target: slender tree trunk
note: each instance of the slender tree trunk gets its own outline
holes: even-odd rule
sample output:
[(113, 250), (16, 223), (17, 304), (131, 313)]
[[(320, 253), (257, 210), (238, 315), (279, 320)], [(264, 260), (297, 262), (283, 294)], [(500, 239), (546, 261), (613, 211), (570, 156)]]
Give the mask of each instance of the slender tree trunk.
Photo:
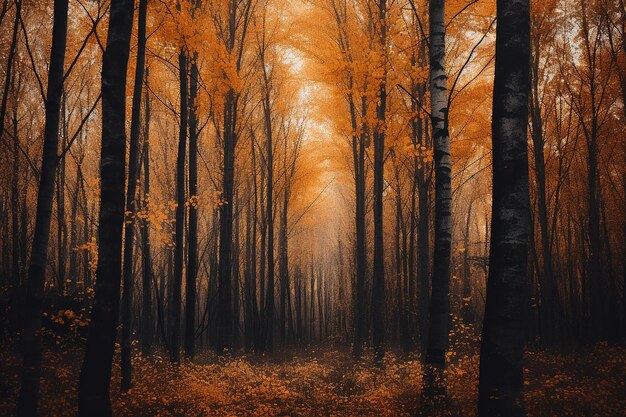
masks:
[[(430, 285), (431, 281), (430, 270), (430, 220), (430, 195), (429, 191), (430, 185), (430, 181), (426, 174), (427, 170), (423, 162), (417, 171), (418, 199), (418, 241), (419, 275), (418, 283), (419, 309), (419, 323), (420, 349), (424, 355), (428, 347), (429, 314), (430, 308)], [(420, 135), (421, 145), (425, 146), (423, 138), (422, 119), (419, 119)]]
[(223, 153), (224, 161), (223, 190), (223, 201), (220, 207), (220, 237), (219, 260), (219, 313), (220, 317), (218, 343), (217, 349), (220, 353), (231, 347), (232, 327), (232, 292), (231, 288), (232, 276), (232, 245), (234, 178), (235, 124), (236, 102), (235, 93), (232, 89), (227, 92), (224, 119)]
[(548, 226), (548, 209), (544, 151), (545, 143), (540, 99), (539, 80), (539, 66), (541, 46), (540, 41), (540, 33), (535, 33), (532, 38), (531, 71), (531, 85), (529, 107), (531, 126), (531, 137), (533, 142), (535, 179), (537, 188), (537, 211), (541, 243), (542, 257), (542, 269), (540, 273), (541, 296), (540, 311), (540, 317), (541, 335), (547, 343), (552, 343), (557, 336), (557, 314), (560, 303), (553, 276), (552, 265), (551, 239)]
[[(225, 97), (223, 121), (223, 156), (222, 201), (220, 207), (219, 268), (218, 307), (219, 311), (218, 328), (218, 339), (217, 352), (222, 353), (226, 350), (231, 348), (232, 328), (233, 323), (232, 314), (232, 249), (234, 190), (237, 112), (238, 96), (233, 88), (229, 88)], [(237, 15), (237, 0), (232, 0), (229, 5), (229, 35), (226, 46), (229, 53), (233, 53), (235, 46)]]
[[(144, 355), (150, 354), (152, 349), (154, 325), (153, 322), (152, 291), (153, 271), (150, 240), (150, 232), (148, 219), (144, 219), (141, 223), (142, 243), (142, 291), (143, 295), (142, 304), (142, 351)], [(149, 210), (150, 188), (150, 156), (149, 149), (150, 105), (150, 101), (148, 91), (148, 70), (146, 67), (145, 76), (145, 82), (146, 86), (145, 99), (143, 146), (143, 175), (144, 185), (143, 189), (144, 203), (144, 208)]]
[(496, 63), (493, 99), (492, 133), (493, 137), (493, 200), (489, 272), (487, 284), (487, 294), (483, 330), (481, 343), (479, 387), (479, 415), (484, 416), (521, 416), (525, 415), (522, 399), (523, 373), (522, 360), (525, 337), (524, 333), (525, 289), (527, 281), (528, 241), (530, 231), (527, 142), (528, 100), (529, 93), (530, 17), (530, 2), (526, 0), (507, 1), (497, 0)]
[(134, 231), (135, 217), (138, 207), (135, 199), (137, 194), (137, 179), (139, 171), (139, 145), (141, 106), (144, 76), (146, 36), (146, 28), (147, 0), (139, 0), (137, 54), (136, 61), (134, 87), (132, 103), (129, 151), (128, 182), (126, 196), (126, 214), (124, 244), (122, 314), (121, 368), (121, 392), (127, 392), (132, 386), (132, 370), (131, 357), (132, 335), (132, 316), (134, 277), (133, 273)]
[[(66, 168), (65, 158), (58, 161), (57, 173), (57, 181), (56, 185), (57, 197), (56, 199), (57, 207), (57, 290), (59, 295), (63, 296), (65, 292), (66, 274), (65, 262), (66, 250), (66, 237), (67, 233), (65, 217), (65, 198)], [(68, 140), (67, 125), (67, 113), (66, 92), (63, 90), (61, 101), (61, 149), (65, 149)]]
[(102, 141), (100, 170), (101, 178), (100, 212), (98, 230), (98, 262), (94, 303), (88, 334), (84, 359), (79, 382), (79, 416), (84, 417), (108, 416), (112, 415), (109, 388), (118, 321), (121, 273), (122, 245), (122, 231), (124, 219), (125, 153), (126, 136), (125, 127), (126, 76), (133, 19), (134, 0), (111, 0), (108, 35), (102, 66)]
[(179, 56), (180, 86), (180, 125), (178, 151), (176, 167), (176, 200), (177, 204), (175, 215), (175, 239), (174, 266), (169, 314), (170, 332), (170, 361), (176, 363), (180, 362), (180, 339), (181, 303), (183, 268), (183, 258), (185, 207), (185, 167), (188, 124), (188, 80), (187, 57), (186, 52), (181, 49)]
[[(71, 209), (70, 237), (69, 250), (70, 248), (69, 261), (69, 275), (73, 283), (74, 289), (75, 291), (77, 289), (78, 273), (78, 258), (76, 248), (78, 244), (78, 207), (81, 185), (81, 180), (80, 171), (77, 166), (76, 172), (75, 189), (72, 198)], [(77, 161), (77, 165), (82, 164), (82, 159)]]
[(280, 266), (279, 264), (280, 276), (280, 331), (281, 345), (286, 345), (287, 310), (290, 308), (287, 304), (287, 299), (290, 292), (290, 286), (288, 264), (288, 246), (287, 227), (288, 215), (289, 193), (289, 177), (287, 173), (286, 156), (287, 149), (285, 145), (285, 183), (283, 193), (283, 198), (280, 222), (280, 234), (279, 238), (280, 242), (279, 256)]
[[(252, 285), (252, 280), (253, 268), (257, 268), (253, 260), (251, 236), (252, 220), (252, 212), (253, 206), (250, 201), (246, 206), (245, 257), (244, 284), (244, 343), (246, 352), (251, 352), (253, 347), (253, 334), (254, 330), (253, 317), (253, 304), (252, 300), (255, 295), (255, 290)], [(252, 191), (252, 187), (248, 178), (248, 190), (250, 195)], [(251, 175), (255, 175), (254, 170)], [(251, 140), (252, 146), (254, 145)]]
[(266, 349), (271, 352), (273, 348), (275, 292), (275, 282), (274, 243), (274, 198), (273, 200), (274, 180), (273, 174), (274, 168), (274, 150), (272, 120), (271, 95), (272, 82), (266, 70), (265, 53), (266, 45), (263, 43), (260, 47), (260, 59), (262, 68), (263, 82), (263, 107), (266, 138), (266, 152), (265, 159), (267, 171), (267, 175), (266, 179), (267, 183), (266, 206), (265, 212), (267, 224), (267, 284), (265, 304), (264, 343)]
[(463, 266), (463, 276), (462, 299), (462, 315), (463, 319), (466, 324), (472, 324), (474, 321), (474, 312), (472, 300), (471, 270), (469, 260), (470, 233), (471, 217), (474, 200), (469, 203), (467, 213), (464, 237)]
[(429, 8), (430, 44), (430, 81), (432, 134), (434, 146), (435, 180), (435, 245), (433, 263), (432, 290), (430, 308), (428, 345), (425, 362), (438, 368), (445, 368), (445, 355), (448, 348), (449, 338), (449, 293), (451, 238), (452, 227), (451, 210), (452, 202), (451, 179), (450, 140), (448, 129), (448, 111), (447, 80), (445, 69), (445, 0), (431, 0)]
[(196, 288), (198, 245), (198, 210), (197, 206), (198, 184), (197, 170), (198, 136), (197, 103), (196, 103), (199, 72), (197, 65), (197, 53), (194, 54), (190, 72), (189, 117), (189, 188), (190, 202), (189, 206), (188, 249), (186, 280), (185, 331), (185, 356), (189, 359), (193, 359), (195, 352), (195, 337), (196, 325), (195, 321), (196, 313)]
[[(373, 345), (375, 353), (375, 362), (380, 365), (384, 357), (385, 349), (384, 345), (385, 333), (385, 304), (384, 249), (383, 226), (383, 206), (385, 143), (386, 107), (387, 103), (386, 68), (387, 62), (384, 62), (384, 78), (380, 81), (378, 103), (376, 107), (377, 125), (374, 134), (374, 261), (372, 296), (372, 323)], [(387, 25), (386, 27), (387, 4), (386, 0), (380, 0), (378, 6), (378, 18), (380, 26), (380, 46), (382, 55), (386, 58), (387, 52)]]
[[(240, 213), (234, 213), (234, 231), (232, 265), (233, 263), (233, 304), (232, 308), (233, 314), (233, 325), (232, 348), (235, 353), (240, 347), (240, 302), (241, 298), (239, 256), (240, 258)], [(235, 201), (239, 201), (238, 192), (235, 192), (234, 199)]]
[[(54, 191), (55, 172), (58, 160), (57, 152), (59, 135), (60, 103), (63, 87), (63, 76), (66, 44), (68, 5), (68, 0), (54, 0), (54, 10), (52, 40), (48, 76), (48, 87), (45, 105), (46, 120), (45, 124), (42, 162), (40, 176), (35, 225), (23, 316), (23, 331), (22, 335), (23, 351), (22, 383), (18, 404), (18, 416), (37, 416), (38, 393), (41, 368), (42, 343), (40, 331), (49, 238)], [(18, 13), (21, 6), (21, 0), (18, 4)]]
[[(353, 137), (353, 153), (355, 177), (355, 215), (356, 249), (355, 292), (354, 296), (355, 304), (354, 335), (353, 354), (356, 358), (361, 356), (364, 342), (367, 333), (366, 326), (367, 319), (366, 306), (366, 275), (367, 271), (365, 205), (365, 150), (367, 135), (366, 117), (367, 113), (367, 99), (364, 95), (361, 99), (361, 129), (360, 134)], [(356, 115), (356, 107), (350, 99), (353, 127), (356, 132), (358, 125)]]
[[(11, 272), (12, 280), (11, 280), (13, 294), (17, 295), (18, 288), (20, 287), (20, 266), (19, 217), (19, 212), (17, 208), (19, 205), (19, 179), (20, 173), (19, 138), (17, 134), (18, 130), (17, 121), (18, 123), (17, 111), (17, 107), (13, 108), (13, 148), (12, 153), (13, 161), (12, 168), (11, 193), (11, 224), (12, 263)], [(17, 323), (17, 316), (13, 315), (13, 324)], [(14, 297), (14, 303), (18, 300)], [(17, 308), (17, 304), (13, 307)]]
[(15, 4), (16, 8), (14, 22), (12, 32), (12, 36), (7, 59), (7, 64), (5, 74), (4, 86), (2, 98), (0, 104), (0, 135), (4, 135), (5, 121), (8, 99), (12, 77), (13, 63), (17, 46), (17, 40), (19, 29), (19, 24), (21, 17), (22, 0), (16, 0)]

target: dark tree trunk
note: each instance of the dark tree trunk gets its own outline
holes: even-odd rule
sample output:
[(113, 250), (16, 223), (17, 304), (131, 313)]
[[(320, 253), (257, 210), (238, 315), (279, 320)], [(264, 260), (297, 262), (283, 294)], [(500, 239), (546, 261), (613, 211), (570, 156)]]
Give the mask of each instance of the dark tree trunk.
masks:
[[(418, 247), (419, 269), (418, 289), (419, 303), (419, 324), (420, 346), (421, 351), (425, 354), (428, 346), (429, 313), (430, 309), (430, 285), (431, 281), (430, 272), (430, 220), (430, 194), (429, 189), (431, 183), (426, 172), (427, 170), (423, 162), (417, 171), (418, 205)], [(422, 130), (420, 136), (420, 145), (425, 146)], [(420, 129), (422, 129), (422, 118), (418, 120)]]
[[(42, 343), (40, 331), (48, 248), (54, 191), (55, 172), (58, 160), (57, 152), (59, 135), (60, 103), (63, 87), (63, 75), (65, 56), (67, 28), (68, 0), (55, 0), (54, 7), (52, 42), (48, 75), (48, 87), (45, 108), (46, 119), (44, 133), (44, 140), (34, 233), (23, 314), (23, 331), (22, 335), (23, 351), (22, 385), (18, 402), (18, 416), (37, 416), (38, 393), (41, 368)], [(22, 2), (18, 3), (18, 14)]]
[[(367, 136), (366, 124), (367, 108), (367, 100), (364, 95), (361, 100), (361, 133), (353, 137), (353, 155), (355, 175), (355, 205), (356, 259), (355, 292), (354, 296), (355, 306), (353, 355), (357, 357), (361, 356), (364, 342), (367, 336), (366, 287), (367, 262), (366, 241), (365, 204), (365, 151)], [(353, 126), (354, 130), (358, 128), (355, 105), (350, 99)]]
[[(141, 332), (142, 340), (142, 351), (144, 355), (150, 354), (152, 349), (154, 325), (153, 323), (152, 290), (153, 272), (151, 251), (149, 222), (145, 219), (141, 222), (142, 244), (142, 290), (143, 294), (142, 305), (142, 328)], [(144, 205), (148, 206), (150, 195), (150, 163), (149, 143), (150, 111), (150, 101), (147, 87), (145, 93), (145, 114), (143, 141), (143, 155)], [(148, 70), (146, 67), (145, 76), (146, 88), (148, 85)]]
[[(20, 284), (20, 260), (19, 212), (18, 210), (20, 193), (19, 188), (20, 164), (19, 149), (19, 145), (17, 107), (14, 107), (12, 120), (13, 124), (13, 147), (12, 152), (13, 162), (12, 166), (11, 195), (11, 234), (12, 256), (11, 277), (12, 291), (16, 296)], [(17, 323), (15, 314), (13, 314), (13, 324)], [(15, 303), (17, 299), (13, 297)], [(12, 312), (17, 314), (17, 311)]]
[(180, 339), (181, 303), (183, 268), (183, 258), (185, 207), (185, 167), (188, 124), (188, 79), (187, 56), (185, 51), (181, 49), (179, 53), (180, 88), (180, 122), (179, 139), (176, 169), (176, 193), (175, 232), (174, 264), (169, 313), (170, 337), (170, 361), (176, 363), (180, 362)]
[[(216, 349), (218, 353), (222, 353), (231, 347), (233, 318), (232, 311), (232, 251), (233, 217), (235, 165), (236, 132), (238, 95), (231, 87), (227, 92), (225, 97), (223, 121), (223, 156), (222, 201), (220, 205), (219, 269), (218, 302), (218, 337)], [(229, 34), (226, 44), (227, 49), (230, 53), (234, 52), (237, 23), (237, 1), (232, 0), (229, 5), (229, 11), (228, 22)]]
[(139, 0), (137, 53), (136, 62), (134, 86), (132, 104), (129, 152), (128, 179), (126, 198), (126, 213), (124, 245), (123, 274), (122, 319), (121, 364), (121, 391), (126, 392), (132, 387), (132, 370), (131, 357), (132, 335), (132, 316), (134, 277), (133, 273), (134, 231), (135, 217), (138, 207), (135, 199), (137, 194), (137, 184), (139, 169), (139, 145), (141, 106), (144, 76), (146, 36), (146, 28), (147, 0)]
[(489, 272), (487, 284), (487, 294), (481, 346), (479, 386), (479, 415), (484, 416), (524, 416), (524, 411), (522, 399), (523, 373), (522, 360), (525, 337), (525, 289), (527, 281), (528, 240), (530, 229), (528, 176), (527, 138), (530, 38), (529, 34), (530, 4), (528, 0), (507, 1), (497, 0), (496, 58), (494, 87), (492, 132), (493, 138), (493, 200)]
[(5, 119), (10, 88), (12, 77), (13, 63), (17, 46), (17, 39), (19, 28), (19, 24), (21, 17), (21, 11), (23, 0), (16, 0), (15, 4), (16, 8), (11, 41), (8, 54), (5, 75), (3, 94), (0, 104), (0, 135), (4, 136), (5, 123)]
[(232, 251), (233, 213), (234, 164), (236, 103), (235, 93), (232, 89), (227, 92), (224, 115), (223, 156), (223, 201), (220, 207), (220, 231), (219, 264), (218, 308), (219, 312), (218, 343), (217, 350), (220, 354), (231, 347), (232, 329)]
[(287, 311), (289, 307), (287, 303), (288, 294), (292, 291), (289, 285), (289, 258), (288, 247), (289, 243), (287, 239), (287, 218), (289, 203), (289, 190), (291, 177), (287, 171), (287, 136), (285, 133), (284, 168), (285, 166), (285, 183), (283, 191), (283, 200), (282, 209), (280, 215), (280, 219), (279, 256), (280, 294), (280, 342), (282, 346), (285, 346), (287, 338)]
[(265, 126), (265, 157), (267, 189), (267, 194), (265, 198), (265, 212), (267, 228), (267, 254), (262, 254), (267, 257), (267, 286), (264, 303), (265, 303), (264, 330), (264, 348), (271, 352), (274, 347), (274, 297), (275, 279), (274, 275), (275, 271), (274, 258), (274, 139), (272, 129), (272, 108), (271, 97), (272, 85), (271, 74), (268, 74), (265, 58), (265, 37), (259, 47), (260, 64), (262, 68), (263, 82), (262, 90), (263, 96), (263, 118)]
[(195, 337), (196, 325), (195, 321), (196, 313), (196, 288), (198, 240), (198, 212), (197, 205), (198, 183), (197, 171), (198, 137), (197, 103), (196, 104), (198, 80), (197, 53), (195, 53), (191, 64), (189, 100), (189, 179), (188, 177), (190, 201), (189, 207), (188, 246), (187, 245), (188, 252), (186, 276), (185, 334), (185, 357), (192, 359), (195, 353)]
[[(233, 263), (233, 310), (233, 331), (232, 348), (235, 353), (240, 348), (240, 302), (241, 298), (240, 277), (239, 256), (240, 258), (240, 212), (234, 214), (234, 234), (232, 263)], [(234, 199), (235, 201), (239, 201), (238, 192), (235, 192)]]
[[(57, 174), (57, 196), (56, 200), (57, 206), (57, 290), (59, 295), (63, 296), (65, 292), (66, 276), (66, 271), (65, 264), (67, 244), (67, 231), (65, 217), (65, 196), (66, 174), (66, 168), (65, 157), (58, 161)], [(65, 90), (63, 91), (61, 105), (61, 149), (65, 149), (68, 140), (67, 121), (67, 99)]]
[[(374, 147), (374, 259), (372, 296), (372, 325), (373, 345), (375, 353), (375, 363), (382, 364), (385, 351), (384, 343), (385, 335), (385, 304), (384, 249), (383, 226), (383, 206), (385, 143), (386, 104), (387, 98), (386, 73), (386, 64), (385, 62), (384, 74), (379, 86), (379, 99), (376, 107), (377, 125), (373, 135)], [(380, 47), (386, 55), (387, 43), (387, 28), (386, 24), (387, 4), (386, 0), (380, 0), (378, 7), (378, 18), (380, 26)]]
[(473, 200), (469, 202), (467, 214), (464, 237), (463, 268), (462, 306), (462, 318), (466, 324), (471, 324), (474, 320), (474, 313), (472, 300), (471, 271), (469, 260), (470, 232), (471, 219)]
[[(252, 284), (252, 279), (253, 271), (256, 267), (256, 262), (252, 260), (255, 259), (252, 253), (252, 235), (251, 231), (252, 225), (252, 214), (253, 204), (249, 201), (246, 207), (245, 257), (244, 280), (244, 343), (246, 352), (250, 352), (253, 347), (253, 338), (254, 327), (253, 320), (253, 297), (256, 297), (256, 292)], [(248, 179), (248, 186), (249, 196), (252, 192), (252, 187)], [(253, 169), (252, 175), (256, 174)], [(253, 148), (254, 146), (253, 141), (251, 141)]]
[(539, 316), (542, 338), (549, 344), (553, 343), (558, 336), (557, 314), (560, 301), (557, 293), (553, 275), (552, 266), (551, 238), (548, 225), (548, 209), (544, 150), (545, 144), (540, 97), (539, 80), (540, 44), (541, 34), (535, 32), (532, 39), (531, 69), (531, 85), (529, 107), (531, 126), (531, 137), (533, 142), (535, 179), (537, 188), (537, 211), (540, 235), (542, 255), (542, 268), (539, 274), (541, 299), (540, 304)]
[(69, 275), (73, 281), (77, 290), (76, 284), (78, 279), (78, 256), (76, 248), (78, 244), (78, 219), (77, 221), (79, 199), (81, 187), (81, 171), (79, 168), (83, 161), (82, 156), (77, 162), (75, 189), (72, 198), (71, 209), (70, 239), (69, 248), (70, 246), (69, 267)]
[(125, 129), (126, 77), (133, 17), (134, 4), (133, 0), (111, 0), (110, 14), (106, 48), (103, 58), (102, 69), (102, 139), (100, 172), (101, 182), (100, 212), (98, 230), (98, 261), (94, 302), (79, 383), (79, 415), (85, 417), (110, 416), (112, 412), (110, 401), (110, 382), (113, 356), (118, 323), (121, 271), (122, 247), (122, 231), (124, 219), (125, 157), (126, 134)]

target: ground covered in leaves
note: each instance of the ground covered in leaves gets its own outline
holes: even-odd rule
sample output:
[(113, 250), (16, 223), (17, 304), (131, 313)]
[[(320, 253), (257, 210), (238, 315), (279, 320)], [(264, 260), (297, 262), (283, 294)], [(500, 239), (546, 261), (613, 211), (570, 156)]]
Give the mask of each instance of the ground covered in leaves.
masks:
[[(280, 359), (253, 356), (234, 358), (200, 355), (194, 364), (169, 365), (166, 355), (137, 356), (134, 361), (134, 388), (127, 394), (119, 394), (119, 368), (115, 365), (112, 394), (115, 416), (411, 416), (419, 414), (422, 373), (418, 358), (392, 353), (387, 355), (384, 370), (371, 366), (371, 357), (355, 363), (347, 350), (328, 346), (283, 353)], [(621, 416), (626, 408), (626, 348), (603, 345), (567, 353), (528, 352), (526, 356), (526, 373), (525, 398), (529, 416)], [(72, 416), (76, 414), (77, 379), (83, 354), (77, 349), (52, 349), (45, 352), (41, 404), (43, 416)], [(478, 361), (477, 355), (452, 358), (447, 374), (449, 399), (454, 415), (471, 416), (475, 414)], [(1, 345), (0, 372), (0, 415), (13, 415), (19, 382), (19, 355), (15, 344)]]

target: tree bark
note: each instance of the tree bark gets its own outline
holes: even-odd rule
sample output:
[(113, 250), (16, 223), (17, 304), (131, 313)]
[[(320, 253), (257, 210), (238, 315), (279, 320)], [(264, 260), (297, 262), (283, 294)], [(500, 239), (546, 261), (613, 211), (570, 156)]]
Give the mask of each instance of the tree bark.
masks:
[(0, 135), (4, 135), (5, 121), (8, 99), (12, 77), (13, 63), (17, 46), (17, 39), (19, 28), (19, 24), (21, 17), (22, 0), (15, 0), (16, 12), (12, 32), (12, 36), (7, 59), (7, 65), (5, 73), (4, 87), (3, 92), (2, 99), (0, 103)]
[(123, 277), (122, 314), (121, 369), (121, 392), (127, 392), (132, 386), (132, 370), (131, 357), (132, 335), (132, 316), (134, 277), (133, 273), (134, 231), (135, 217), (138, 207), (135, 199), (137, 194), (137, 184), (139, 169), (139, 145), (141, 106), (144, 76), (146, 37), (146, 26), (147, 0), (139, 0), (137, 52), (133, 96), (132, 102), (129, 152), (128, 181), (126, 197), (126, 215), (124, 244)]
[[(384, 304), (385, 294), (384, 259), (383, 214), (384, 166), (387, 89), (386, 82), (386, 62), (384, 62), (384, 74), (379, 86), (378, 103), (376, 107), (377, 125), (373, 136), (374, 148), (374, 262), (372, 296), (372, 323), (373, 345), (375, 353), (374, 361), (380, 365), (384, 357), (385, 350), (384, 346), (385, 332), (385, 308)], [(387, 25), (386, 27), (387, 4), (386, 0), (380, 0), (378, 6), (378, 18), (380, 26), (380, 47), (385, 60), (387, 51)]]
[[(154, 326), (153, 322), (152, 291), (153, 272), (151, 251), (149, 221), (145, 219), (141, 222), (142, 244), (142, 290), (143, 294), (142, 303), (142, 328), (141, 332), (142, 340), (142, 351), (144, 355), (150, 354), (152, 349)], [(150, 170), (149, 135), (150, 119), (151, 115), (150, 110), (150, 101), (148, 91), (146, 87), (145, 96), (145, 100), (143, 146), (143, 175), (144, 185), (143, 190), (144, 200), (144, 209), (149, 209), (150, 189)], [(145, 76), (145, 82), (147, 88), (148, 86), (148, 70), (146, 67)]]
[(447, 78), (445, 70), (445, 0), (431, 0), (429, 6), (430, 47), (429, 51), (430, 69), (431, 120), (434, 149), (435, 179), (435, 244), (433, 262), (432, 289), (430, 304), (428, 344), (426, 355), (426, 363), (442, 370), (445, 366), (445, 356), (449, 342), (449, 293), (451, 238), (452, 226), (451, 212), (452, 204), (451, 181), (450, 140), (448, 129), (448, 109)]
[(526, 0), (497, 0), (496, 54), (492, 125), (493, 145), (493, 200), (490, 253), (486, 304), (481, 344), (479, 386), (479, 415), (484, 416), (521, 416), (525, 415), (522, 399), (523, 373), (522, 360), (525, 338), (524, 333), (525, 289), (528, 278), (527, 273), (528, 241), (530, 229), (528, 177), (527, 132), (529, 86), (530, 24), (530, 2)]
[(189, 193), (190, 197), (188, 225), (188, 252), (186, 276), (185, 333), (185, 357), (192, 360), (195, 354), (196, 308), (196, 286), (198, 246), (198, 210), (197, 206), (198, 184), (197, 170), (198, 136), (197, 103), (196, 103), (199, 72), (197, 65), (197, 53), (195, 53), (191, 64), (190, 77), (189, 106), (189, 176)]
[(176, 193), (175, 232), (174, 238), (175, 242), (174, 265), (169, 314), (170, 336), (170, 361), (176, 363), (180, 362), (180, 348), (181, 304), (183, 269), (183, 258), (185, 207), (185, 172), (186, 148), (188, 125), (188, 81), (187, 54), (182, 48), (179, 54), (180, 88), (180, 122), (179, 139), (176, 169)]
[(108, 416), (112, 415), (109, 388), (118, 321), (121, 273), (122, 245), (122, 231), (124, 219), (125, 163), (126, 77), (133, 17), (134, 0), (111, 0), (109, 26), (102, 66), (102, 141), (100, 170), (101, 184), (100, 209), (98, 231), (98, 263), (96, 277), (95, 297), (88, 334), (83, 365), (80, 373), (78, 398), (80, 417)]
[[(54, 0), (52, 42), (48, 75), (48, 87), (45, 105), (46, 121), (44, 131), (44, 142), (38, 194), (34, 233), (23, 314), (23, 331), (22, 335), (23, 351), (22, 383), (18, 403), (18, 416), (37, 416), (38, 393), (41, 368), (42, 344), (40, 331), (48, 248), (54, 192), (55, 171), (58, 161), (57, 151), (59, 136), (60, 102), (63, 89), (63, 76), (67, 35), (68, 0)], [(18, 13), (21, 6), (21, 0), (18, 4)]]

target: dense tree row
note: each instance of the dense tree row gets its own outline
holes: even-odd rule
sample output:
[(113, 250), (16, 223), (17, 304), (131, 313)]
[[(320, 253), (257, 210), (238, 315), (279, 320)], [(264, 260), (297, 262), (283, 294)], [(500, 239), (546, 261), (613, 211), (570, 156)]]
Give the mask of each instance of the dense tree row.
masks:
[(333, 340), (349, 346), (358, 359), (372, 348), (375, 363), (382, 366), (386, 350), (396, 347), (421, 353), (431, 382), (440, 381), (453, 335), (451, 314), (477, 334), (482, 327), (481, 409), (485, 416), (519, 407), (521, 356), (525, 339), (550, 346), (624, 340), (626, 259), (624, 109), (626, 90), (623, 1), (597, 0), (504, 1), (274, 0), (167, 1), (133, 0), (35, 2), (3, 0), (0, 12), (1, 139), (0, 194), (0, 281), (2, 285), (2, 338), (22, 337), (24, 359), (19, 412), (35, 416), (43, 346), (55, 340), (54, 316), (64, 310), (81, 317), (73, 331), (87, 342), (80, 383), (81, 415), (110, 415), (109, 384), (119, 324), (123, 392), (131, 389), (135, 340), (145, 355), (163, 349), (176, 364), (207, 347), (219, 354), (273, 353), (286, 347)]

